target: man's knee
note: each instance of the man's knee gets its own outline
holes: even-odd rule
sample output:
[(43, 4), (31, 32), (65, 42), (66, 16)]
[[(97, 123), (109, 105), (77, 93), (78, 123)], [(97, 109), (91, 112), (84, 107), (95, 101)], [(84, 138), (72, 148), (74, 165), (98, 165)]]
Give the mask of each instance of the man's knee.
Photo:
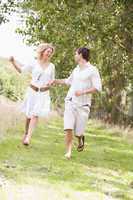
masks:
[(66, 135), (68, 135), (72, 134), (73, 130), (71, 129), (65, 129), (64, 131)]

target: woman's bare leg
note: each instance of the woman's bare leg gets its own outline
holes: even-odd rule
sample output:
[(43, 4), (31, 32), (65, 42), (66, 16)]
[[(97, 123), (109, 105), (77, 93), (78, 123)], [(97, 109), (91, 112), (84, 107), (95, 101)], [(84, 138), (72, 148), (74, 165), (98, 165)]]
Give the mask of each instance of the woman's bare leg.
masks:
[(29, 125), (31, 118), (27, 118), (26, 116), (25, 126), (25, 130), (24, 135), (22, 141), (23, 143), (25, 139), (27, 134), (28, 134)]
[(26, 128), (28, 129), (26, 137), (24, 141), (24, 144), (27, 144), (27, 146), (30, 142), (31, 137), (34, 130), (36, 126), (38, 121), (38, 117), (36, 116), (32, 116), (29, 122), (29, 125), (27, 120)]
[(31, 118), (26, 118), (25, 127), (25, 134), (29, 133), (28, 132), (30, 122)]

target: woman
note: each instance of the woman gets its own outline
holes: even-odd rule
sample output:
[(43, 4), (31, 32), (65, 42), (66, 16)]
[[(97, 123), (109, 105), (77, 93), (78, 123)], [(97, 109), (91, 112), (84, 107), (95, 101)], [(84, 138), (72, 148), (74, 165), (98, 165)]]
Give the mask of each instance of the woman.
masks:
[(50, 62), (50, 60), (53, 55), (54, 51), (54, 47), (50, 44), (46, 43), (43, 43), (38, 46), (37, 51), (37, 59), (34, 63), (27, 65), (22, 65), (17, 62), (14, 58), (15, 57), (10, 57), (9, 61), (12, 63), (15, 68), (19, 73), (30, 72), (32, 75), (32, 79), (28, 88), (26, 94), (22, 107), (22, 113), (23, 111), (26, 115), (25, 132), (23, 140), (23, 144), (25, 145), (29, 145), (30, 141), (33, 131), (37, 124), (38, 120), (39, 117), (43, 117), (47, 115), (49, 113), (50, 109), (50, 97), (49, 92), (50, 84), (49, 86), (50, 81), (54, 80), (55, 74), (55, 68), (54, 64)]

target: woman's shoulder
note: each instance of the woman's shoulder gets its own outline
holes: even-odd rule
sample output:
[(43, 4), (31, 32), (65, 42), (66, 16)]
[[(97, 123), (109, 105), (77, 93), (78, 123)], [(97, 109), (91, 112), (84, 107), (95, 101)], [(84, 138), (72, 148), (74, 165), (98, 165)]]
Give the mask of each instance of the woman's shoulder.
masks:
[(50, 63), (51, 69), (54, 70), (55, 70), (55, 66), (51, 61)]

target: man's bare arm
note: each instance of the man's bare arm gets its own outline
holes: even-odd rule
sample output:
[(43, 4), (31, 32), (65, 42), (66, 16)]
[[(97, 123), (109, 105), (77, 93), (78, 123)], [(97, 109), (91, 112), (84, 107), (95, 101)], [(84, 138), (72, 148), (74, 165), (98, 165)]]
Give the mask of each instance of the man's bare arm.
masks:
[(92, 87), (92, 88), (81, 91), (76, 91), (75, 94), (77, 96), (79, 96), (87, 94), (92, 94), (97, 92), (98, 90), (96, 88)]
[(65, 79), (55, 79), (55, 84), (57, 84), (66, 85)]

